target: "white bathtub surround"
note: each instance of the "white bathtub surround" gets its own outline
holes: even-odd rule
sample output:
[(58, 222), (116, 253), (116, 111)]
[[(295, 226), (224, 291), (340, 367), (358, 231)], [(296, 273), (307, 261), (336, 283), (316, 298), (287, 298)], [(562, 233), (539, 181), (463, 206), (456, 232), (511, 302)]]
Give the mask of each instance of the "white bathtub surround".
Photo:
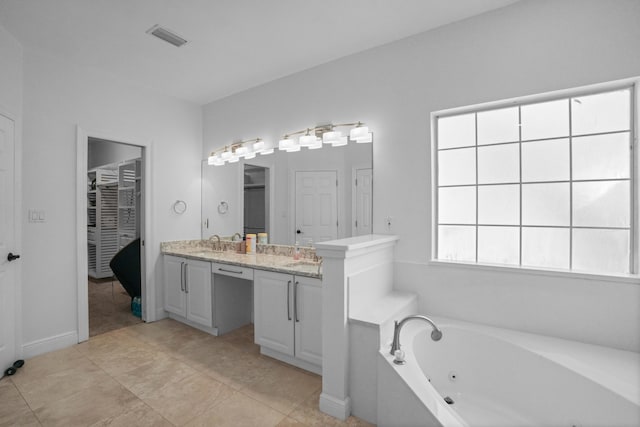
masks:
[[(392, 363), (393, 357), (383, 348), (378, 355), (378, 425), (413, 425), (419, 420), (421, 425), (450, 426), (482, 425), (501, 426), (556, 426), (560, 425), (629, 426), (640, 425), (640, 357), (638, 353), (526, 333), (434, 317), (434, 322), (444, 331), (442, 340), (435, 342), (428, 338), (432, 329), (421, 322), (411, 322), (403, 328), (401, 340), (407, 363), (401, 367)], [(447, 395), (455, 402), (450, 406), (443, 401)]]
[[(386, 235), (367, 235), (345, 239), (316, 243), (316, 253), (323, 258), (323, 307), (322, 311), (323, 325), (323, 389), (320, 398), (320, 410), (339, 419), (346, 419), (351, 413), (351, 402), (349, 386), (349, 348), (350, 344), (348, 327), (350, 284), (358, 282), (358, 278), (368, 277), (371, 295), (381, 295), (392, 288), (394, 249), (398, 237)], [(363, 298), (358, 303), (366, 304), (370, 299)], [(365, 293), (358, 294), (363, 297)], [(375, 269), (375, 274), (370, 273)]]

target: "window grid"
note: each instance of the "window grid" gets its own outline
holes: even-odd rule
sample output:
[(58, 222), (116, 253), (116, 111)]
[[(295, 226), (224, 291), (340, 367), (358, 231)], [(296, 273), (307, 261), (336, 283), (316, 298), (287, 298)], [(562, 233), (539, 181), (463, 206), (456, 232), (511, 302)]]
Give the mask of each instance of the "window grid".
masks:
[[(439, 152), (475, 148), (475, 184), (460, 184), (440, 185), (438, 181), (438, 172), (439, 162), (436, 160), (436, 194), (441, 188), (475, 187), (475, 224), (440, 222), (437, 207), (435, 219), (436, 227), (435, 249), (436, 259), (438, 259), (438, 243), (441, 226), (475, 227), (475, 262), (479, 263), (479, 227), (518, 227), (519, 241), (518, 265), (523, 267), (523, 231), (525, 227), (532, 228), (565, 229), (569, 231), (568, 266), (569, 271), (573, 270), (574, 253), (573, 249), (574, 241), (574, 230), (584, 229), (589, 230), (617, 230), (628, 231), (629, 247), (629, 263), (628, 272), (633, 274), (635, 265), (633, 261), (635, 236), (633, 232), (635, 224), (634, 205), (635, 172), (633, 154), (633, 147), (635, 139), (634, 102), (634, 88), (625, 87), (598, 92), (571, 95), (558, 99), (565, 99), (568, 104), (568, 135), (522, 140), (522, 107), (540, 102), (550, 102), (554, 99), (517, 104), (518, 122), (518, 140), (514, 141), (483, 144), (478, 145), (478, 113), (512, 107), (513, 104), (506, 106), (498, 106), (489, 109), (473, 111), (475, 134), (474, 145), (440, 148), (436, 145), (435, 152), (437, 157)], [(630, 208), (629, 227), (606, 226), (580, 226), (574, 225), (574, 183), (593, 182), (625, 182), (629, 182), (630, 192), (629, 204)], [(628, 178), (613, 178), (573, 179), (574, 147), (574, 138), (583, 138), (616, 134), (629, 134), (629, 151), (630, 165)], [(630, 111), (631, 115), (628, 129), (603, 132), (586, 133), (573, 135), (573, 102), (576, 98), (603, 93), (613, 92), (628, 89)], [(569, 184), (569, 225), (531, 225), (523, 224), (523, 186), (529, 184), (553, 184), (556, 183)], [(568, 139), (569, 159), (569, 180), (529, 181), (523, 181), (522, 152), (523, 144), (557, 140)], [(479, 222), (479, 187), (495, 185), (519, 185), (519, 201), (518, 224), (485, 224)], [(479, 183), (479, 160), (478, 151), (480, 147), (487, 147), (504, 145), (518, 144), (518, 169), (519, 180), (515, 182), (509, 182)], [(436, 144), (438, 140), (438, 119), (451, 116), (436, 117)], [(440, 196), (436, 196), (436, 207)]]

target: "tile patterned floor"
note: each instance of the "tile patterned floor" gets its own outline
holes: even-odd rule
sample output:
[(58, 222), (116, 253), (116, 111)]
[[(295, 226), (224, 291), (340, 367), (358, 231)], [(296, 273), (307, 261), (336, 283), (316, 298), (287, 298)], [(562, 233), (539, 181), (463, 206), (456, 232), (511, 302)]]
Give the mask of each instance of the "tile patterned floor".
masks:
[(351, 417), (343, 423), (318, 411), (318, 401), (321, 390), (321, 377), (261, 355), (253, 340), (253, 328), (248, 326), (221, 337), (214, 337), (169, 319), (157, 322), (130, 326), (93, 337), (88, 342), (30, 359), (14, 376), (0, 379), (0, 426), (253, 426), (371, 426), (360, 419)]

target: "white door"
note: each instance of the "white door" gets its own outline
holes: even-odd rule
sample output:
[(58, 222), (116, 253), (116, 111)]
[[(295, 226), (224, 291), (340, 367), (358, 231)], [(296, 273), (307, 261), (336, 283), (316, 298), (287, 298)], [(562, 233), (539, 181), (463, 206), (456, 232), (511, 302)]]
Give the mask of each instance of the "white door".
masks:
[(191, 260), (187, 260), (185, 268), (185, 290), (187, 297), (187, 319), (208, 327), (213, 327), (212, 299), (211, 273), (211, 263), (203, 261)]
[(4, 372), (15, 360), (15, 308), (17, 287), (16, 280), (16, 261), (10, 262), (8, 258), (9, 254), (15, 250), (15, 227), (14, 208), (15, 198), (14, 189), (15, 185), (14, 164), (14, 121), (0, 114), (0, 377)]
[(295, 234), (295, 240), (302, 244), (306, 244), (310, 238), (313, 243), (337, 239), (338, 231), (337, 188), (337, 171), (297, 171), (296, 175), (295, 192)]
[(356, 188), (355, 195), (355, 236), (368, 234), (372, 234), (372, 193), (373, 189), (372, 180), (372, 171), (371, 167), (366, 169), (356, 169), (356, 179), (355, 184)]

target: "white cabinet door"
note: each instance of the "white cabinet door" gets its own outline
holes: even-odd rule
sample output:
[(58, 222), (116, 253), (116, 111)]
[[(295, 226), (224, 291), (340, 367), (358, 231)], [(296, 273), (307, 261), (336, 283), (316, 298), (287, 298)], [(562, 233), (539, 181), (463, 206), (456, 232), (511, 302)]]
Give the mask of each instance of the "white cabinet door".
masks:
[(293, 289), (293, 276), (285, 274), (255, 270), (254, 277), (254, 324), (255, 342), (260, 345), (292, 356), (294, 355), (294, 328), (293, 313), (294, 309), (292, 297)]
[(201, 324), (208, 327), (213, 327), (212, 305), (211, 266), (209, 262), (193, 260), (186, 260), (185, 285), (185, 291), (187, 302), (187, 311), (186, 316), (188, 320)]
[(321, 325), (322, 303), (322, 293), (321, 280), (305, 277), (295, 276), (295, 310), (294, 314), (295, 322), (295, 356), (301, 359), (317, 365), (322, 365), (322, 330)]
[(167, 311), (182, 316), (186, 316), (186, 297), (184, 291), (184, 279), (183, 272), (185, 261), (183, 258), (168, 255), (164, 255), (164, 281), (165, 285), (164, 289), (165, 309)]

